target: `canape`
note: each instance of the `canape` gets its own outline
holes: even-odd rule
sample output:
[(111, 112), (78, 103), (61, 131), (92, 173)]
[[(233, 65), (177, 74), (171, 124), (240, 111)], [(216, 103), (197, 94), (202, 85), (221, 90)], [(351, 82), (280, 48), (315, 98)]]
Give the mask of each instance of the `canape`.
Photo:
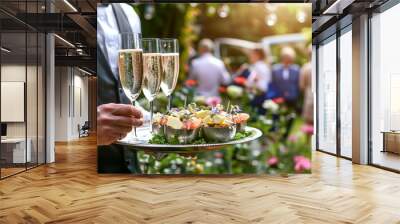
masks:
[(236, 126), (229, 115), (220, 111), (212, 111), (212, 114), (209, 115), (203, 119), (203, 132), (204, 136), (208, 141), (213, 142), (225, 142), (229, 141), (233, 139), (236, 133)]
[(167, 121), (165, 127), (165, 134), (167, 141), (171, 144), (187, 144), (198, 138), (200, 132), (201, 126), (201, 120), (197, 118), (187, 111), (179, 111), (178, 113), (172, 114), (167, 116)]
[(245, 113), (240, 113), (232, 115), (232, 119), (233, 121), (236, 125), (237, 131), (244, 131), (247, 124), (247, 121), (249, 118), (250, 117), (249, 114)]
[(164, 135), (165, 131), (165, 124), (167, 123), (167, 119), (166, 116), (160, 113), (156, 113), (153, 118), (152, 129), (154, 134), (163, 135)]

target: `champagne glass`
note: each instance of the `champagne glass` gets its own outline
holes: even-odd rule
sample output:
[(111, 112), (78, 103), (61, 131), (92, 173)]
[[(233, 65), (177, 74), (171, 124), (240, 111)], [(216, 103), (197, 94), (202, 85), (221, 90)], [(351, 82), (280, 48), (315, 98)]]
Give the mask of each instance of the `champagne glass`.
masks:
[(162, 75), (161, 82), (161, 88), (163, 92), (168, 98), (168, 104), (167, 109), (170, 110), (171, 108), (172, 93), (176, 86), (179, 74), (179, 44), (177, 39), (165, 38), (160, 40), (161, 48)]
[[(120, 35), (121, 41), (121, 50), (119, 50), (118, 64), (119, 72), (119, 77), (122, 89), (131, 102), (134, 107), (135, 105), (135, 101), (139, 96), (142, 88), (143, 78), (143, 62), (142, 55), (143, 53), (140, 33), (123, 33)], [(134, 127), (135, 138), (137, 138), (136, 127)]]
[(143, 92), (146, 98), (150, 103), (150, 120), (151, 132), (153, 132), (152, 123), (153, 125), (153, 102), (160, 89), (162, 72), (161, 61), (160, 42), (160, 38), (142, 38), (143, 52), (143, 72), (144, 76), (143, 85)]

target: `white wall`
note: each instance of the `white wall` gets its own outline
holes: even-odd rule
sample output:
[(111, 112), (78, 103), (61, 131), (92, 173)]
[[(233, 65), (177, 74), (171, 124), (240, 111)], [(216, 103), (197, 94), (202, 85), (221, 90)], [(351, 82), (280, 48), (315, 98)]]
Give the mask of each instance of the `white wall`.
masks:
[(55, 141), (70, 141), (79, 138), (78, 125), (83, 125), (85, 121), (88, 121), (88, 78), (83, 76), (84, 74), (75, 68), (69, 67), (56, 67), (55, 98), (55, 124), (56, 128), (55, 137)]
[[(1, 81), (12, 82), (18, 81), (19, 82), (26, 82), (25, 78), (26, 74), (26, 69), (25, 65), (11, 64), (1, 65)], [(25, 122), (7, 122), (7, 136), (10, 137), (25, 137)], [(33, 68), (32, 66), (28, 66), (28, 74)], [(32, 94), (33, 96), (33, 93), (28, 93), (28, 97)], [(7, 110), (7, 108), (1, 108), (1, 110)], [(35, 95), (36, 97), (36, 93), (35, 91)], [(28, 120), (30, 120), (29, 118), (28, 116)]]
[(68, 67), (56, 67), (55, 70), (55, 109), (55, 141), (64, 141), (68, 140), (69, 126), (67, 117), (69, 116), (68, 107), (69, 107), (68, 103), (69, 97), (68, 93), (69, 83), (70, 83), (68, 73)]
[[(74, 81), (74, 99), (75, 107), (74, 105), (75, 114), (72, 125), (74, 126), (72, 127), (77, 127), (78, 124), (83, 125), (85, 121), (88, 121), (88, 77), (84, 77), (80, 75), (83, 75), (77, 70), (75, 70), (75, 73), (78, 71), (79, 76), (75, 74)], [(73, 135), (76, 136), (79, 134), (77, 129), (78, 128), (73, 128)]]
[[(25, 65), (19, 65), (17, 64), (13, 65), (9, 64), (11, 65), (2, 65), (1, 68), (1, 81), (14, 81), (25, 82), (26, 69)], [(10, 137), (25, 137), (25, 123), (23, 122), (13, 122), (11, 123), (7, 123), (7, 136)], [(1, 110), (6, 110), (6, 108), (1, 108)]]

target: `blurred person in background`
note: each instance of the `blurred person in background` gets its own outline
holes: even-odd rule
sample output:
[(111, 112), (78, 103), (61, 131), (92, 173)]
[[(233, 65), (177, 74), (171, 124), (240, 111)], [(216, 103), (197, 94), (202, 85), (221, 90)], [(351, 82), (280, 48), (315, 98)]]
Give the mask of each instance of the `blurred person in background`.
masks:
[(269, 82), (270, 82), (271, 78), (271, 73), (270, 69), (265, 61), (265, 57), (266, 57), (263, 49), (253, 49), (249, 55), (249, 60), (251, 64), (250, 67), (250, 74), (248, 77), (246, 84), (247, 88), (251, 89), (252, 90), (258, 94), (262, 94), (264, 95), (267, 90)]
[(256, 48), (251, 51), (249, 55), (249, 60), (251, 64), (249, 69), (250, 73), (248, 77), (246, 82), (246, 86), (249, 91), (255, 95), (255, 96), (251, 103), (253, 107), (256, 107), (260, 113), (264, 113), (264, 110), (261, 105), (262, 105), (265, 99), (266, 93), (268, 89), (268, 86), (271, 80), (271, 71), (266, 62), (266, 56), (264, 50), (261, 48)]
[(275, 97), (283, 97), (287, 105), (297, 110), (298, 110), (298, 105), (297, 105), (300, 92), (299, 83), (300, 69), (298, 65), (294, 64), (294, 61), (296, 57), (296, 54), (293, 48), (289, 47), (283, 47), (281, 50), (281, 63), (273, 66), (272, 73), (272, 79), (271, 84), (273, 85), (276, 92)]
[(312, 83), (312, 66), (311, 62), (312, 50), (311, 44), (307, 49), (308, 62), (301, 67), (300, 78), (300, 88), (303, 93), (304, 97), (303, 107), (302, 111), (302, 115), (306, 122), (307, 123), (312, 125), (313, 123), (313, 110), (314, 104), (313, 104)]
[(202, 39), (199, 44), (198, 50), (199, 56), (191, 61), (191, 65), (189, 69), (189, 80), (193, 80), (197, 81), (196, 94), (201, 96), (208, 97), (219, 97), (219, 89), (220, 85), (227, 85), (231, 82), (231, 78), (223, 62), (219, 59), (212, 55), (213, 48), (214, 44), (210, 39)]
[(247, 80), (247, 79), (250, 75), (251, 74), (250, 69), (250, 68), (249, 64), (245, 63), (244, 63), (242, 64), (241, 64), (235, 73), (234, 77), (236, 78), (237, 77), (242, 77)]

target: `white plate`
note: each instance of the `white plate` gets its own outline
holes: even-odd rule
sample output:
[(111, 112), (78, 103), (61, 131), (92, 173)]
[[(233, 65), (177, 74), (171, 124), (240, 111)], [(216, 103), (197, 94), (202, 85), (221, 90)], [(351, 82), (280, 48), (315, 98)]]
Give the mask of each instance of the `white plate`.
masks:
[(213, 150), (217, 150), (230, 145), (240, 144), (252, 141), (262, 136), (262, 133), (259, 129), (251, 127), (246, 127), (245, 131), (253, 133), (251, 135), (245, 138), (238, 140), (234, 140), (227, 142), (220, 143), (198, 144), (177, 145), (165, 144), (149, 144), (148, 142), (152, 136), (150, 132), (150, 127), (141, 127), (137, 129), (137, 134), (139, 138), (135, 139), (133, 131), (130, 133), (123, 139), (116, 143), (119, 144), (132, 147), (133, 149), (140, 150), (162, 153), (167, 153), (171, 152), (180, 153), (193, 153), (197, 152)]

